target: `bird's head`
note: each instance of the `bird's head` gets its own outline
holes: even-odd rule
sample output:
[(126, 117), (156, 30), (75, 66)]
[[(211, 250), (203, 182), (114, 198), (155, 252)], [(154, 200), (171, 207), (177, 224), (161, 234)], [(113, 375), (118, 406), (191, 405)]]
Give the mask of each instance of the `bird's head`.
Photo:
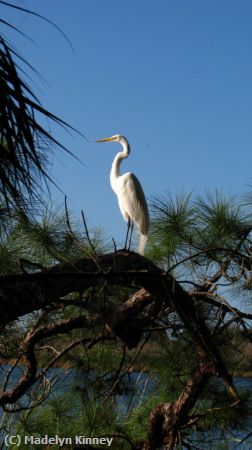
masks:
[(94, 142), (116, 142), (121, 144), (126, 143), (128, 143), (126, 138), (124, 136), (120, 135), (116, 134), (118, 135), (114, 135), (110, 137), (97, 140)]

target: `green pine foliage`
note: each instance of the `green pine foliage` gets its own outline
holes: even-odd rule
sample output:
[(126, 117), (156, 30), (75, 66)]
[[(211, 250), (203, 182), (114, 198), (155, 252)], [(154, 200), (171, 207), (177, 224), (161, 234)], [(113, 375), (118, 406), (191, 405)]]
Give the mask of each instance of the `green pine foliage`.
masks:
[[(17, 210), (9, 217), (8, 228), (4, 226), (0, 230), (0, 274), (17, 273), (26, 270), (29, 272), (37, 270), (43, 266), (48, 266), (57, 262), (61, 262), (86, 256), (92, 254), (94, 250), (100, 253), (108, 251), (109, 247), (108, 241), (101, 230), (95, 229), (91, 232), (88, 238), (82, 223), (71, 216), (67, 218), (65, 212), (58, 208), (54, 210), (45, 209), (41, 211), (40, 216), (35, 219), (28, 217), (24, 212)], [(71, 219), (71, 230), (68, 223)]]
[[(137, 347), (130, 350), (108, 330), (107, 339), (98, 340), (106, 331), (106, 321), (93, 331), (81, 328), (44, 339), (35, 347), (38, 380), (15, 405), (8, 405), (1, 415), (0, 444), (4, 448), (4, 436), (10, 432), (21, 435), (73, 437), (77, 435), (96, 436), (114, 436), (116, 444), (112, 448), (124, 450), (139, 448), (138, 443), (146, 439), (150, 413), (159, 403), (176, 401), (188, 385), (195, 368), (202, 363), (194, 341), (177, 313), (168, 306), (153, 321), (152, 326), (147, 326)], [(252, 284), (251, 243), (252, 218), (250, 193), (243, 202), (235, 197), (226, 197), (216, 192), (195, 198), (190, 194), (181, 194), (173, 198), (170, 194), (153, 198), (151, 208), (152, 216), (147, 256), (175, 278), (193, 298), (200, 332), (202, 323), (207, 325), (210, 339), (216, 345), (228, 370), (236, 375), (252, 368), (250, 363), (252, 339), (250, 324), (233, 305), (233, 300), (244, 305), (246, 299), (246, 310), (251, 312), (251, 288)], [(93, 258), (114, 248), (99, 229), (88, 231), (84, 216), (78, 221), (66, 210), (45, 207), (43, 187), (47, 188), (51, 181), (47, 168), (54, 148), (69, 151), (42, 127), (38, 118), (43, 117), (69, 129), (67, 124), (43, 107), (22, 76), (24, 72), (20, 65), (35, 71), (5, 38), (0, 32), (1, 115), (0, 134), (0, 276), (24, 273), (33, 273), (51, 265), (88, 256)], [(207, 449), (229, 449), (236, 445), (251, 446), (252, 394), (236, 379), (240, 402), (231, 402), (225, 383), (216, 376), (210, 378), (200, 391), (189, 413), (189, 421), (180, 427), (180, 448)], [(22, 343), (32, 330), (83, 314), (89, 315), (102, 312), (108, 304), (111, 312), (139, 288), (121, 288), (93, 285), (93, 287), (84, 292), (78, 292), (61, 299), (61, 304), (47, 306), (5, 327), (0, 336), (0, 357), (4, 363), (1, 368), (0, 381), (3, 389), (11, 389), (25, 370), (22, 358)], [(0, 0), (0, 4), (29, 13), (25, 8)], [(4, 19), (0, 19), (1, 25), (20, 32)], [(28, 448), (22, 443), (20, 449)]]
[[(191, 339), (177, 315), (169, 311), (156, 321), (157, 329), (146, 330), (146, 344), (125, 353), (121, 341), (101, 341), (88, 350), (88, 339), (96, 337), (89, 330), (81, 329), (47, 339), (36, 351), (40, 368), (45, 367), (56, 354), (73, 342), (82, 339), (83, 344), (75, 346), (63, 355), (47, 372), (43, 387), (39, 382), (27, 395), (18, 413), (2, 415), (2, 426), (22, 435), (46, 435), (73, 436), (85, 433), (86, 436), (115, 436), (117, 447), (127, 450), (133, 448), (132, 442), (140, 442), (145, 439), (151, 411), (159, 403), (176, 401), (197, 363), (197, 356)], [(237, 249), (240, 253), (248, 246), (250, 219), (245, 209), (233, 199), (224, 199), (218, 194), (201, 199), (192, 200), (191, 196), (178, 196), (175, 201), (169, 196), (153, 201), (152, 231), (148, 249), (148, 256), (173, 273), (190, 292), (197, 292), (198, 286), (223, 265), (223, 273), (212, 295), (223, 295), (239, 287), (237, 292), (242, 295), (242, 281), (235, 277), (239, 261), (228, 267), (230, 253)], [(91, 240), (77, 221), (68, 212), (68, 218), (61, 210), (47, 211), (36, 221), (19, 212), (13, 214), (7, 230), (4, 226), (1, 233), (0, 261), (1, 274), (17, 273), (22, 271), (33, 272), (56, 262), (67, 261), (91, 254), (94, 248), (106, 251), (108, 243), (100, 231), (91, 233)], [(200, 395), (190, 414), (192, 418), (198, 417), (193, 427), (184, 427), (183, 440), (194, 448), (225, 448), (249, 430), (251, 423), (251, 395), (243, 389), (239, 390), (241, 401), (239, 407), (232, 405), (223, 382), (211, 379)], [(26, 317), (6, 329), (0, 344), (11, 360), (17, 356), (19, 343), (29, 330), (37, 324), (44, 325), (84, 313), (98, 312), (105, 302), (116, 305), (125, 300), (133, 290), (124, 288), (119, 292), (116, 288), (102, 289), (95, 287), (84, 296), (75, 294), (68, 298), (65, 307), (58, 310), (39, 311)], [(233, 327), (220, 326), (221, 312), (216, 305), (207, 303), (202, 300), (197, 303), (197, 313), (213, 332), (226, 365), (231, 372), (244, 368), (247, 360), (244, 331), (237, 322)], [(232, 317), (227, 312), (226, 321)], [(96, 334), (104, 330), (96, 328)], [(9, 418), (15, 417), (15, 422)]]

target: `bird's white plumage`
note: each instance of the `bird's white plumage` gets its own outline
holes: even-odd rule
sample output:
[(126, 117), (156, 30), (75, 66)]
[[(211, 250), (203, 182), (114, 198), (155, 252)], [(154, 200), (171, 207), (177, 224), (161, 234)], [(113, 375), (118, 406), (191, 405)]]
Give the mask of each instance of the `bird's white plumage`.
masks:
[(123, 159), (127, 158), (130, 152), (130, 147), (126, 138), (120, 135), (115, 135), (110, 138), (105, 138), (96, 142), (105, 142), (109, 141), (121, 143), (124, 151), (117, 153), (112, 164), (110, 176), (111, 187), (117, 196), (120, 210), (125, 220), (137, 225), (140, 233), (140, 240), (138, 249), (139, 253), (143, 254), (147, 238), (149, 227), (149, 216), (147, 204), (142, 187), (138, 179), (133, 173), (129, 172), (122, 175), (120, 173), (120, 165)]
[(134, 221), (138, 228), (141, 234), (147, 234), (149, 226), (149, 221), (147, 205), (142, 187), (139, 181), (135, 175), (129, 172), (117, 178), (117, 192), (119, 206), (123, 216), (126, 221), (129, 218)]

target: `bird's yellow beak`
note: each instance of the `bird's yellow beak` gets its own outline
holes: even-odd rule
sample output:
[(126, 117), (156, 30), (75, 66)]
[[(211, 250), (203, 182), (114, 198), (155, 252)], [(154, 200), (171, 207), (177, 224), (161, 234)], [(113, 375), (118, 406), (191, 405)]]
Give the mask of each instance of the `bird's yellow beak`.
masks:
[(110, 138), (105, 138), (98, 140), (94, 141), (99, 143), (100, 142), (105, 142), (112, 141), (115, 139), (112, 137), (108, 137)]

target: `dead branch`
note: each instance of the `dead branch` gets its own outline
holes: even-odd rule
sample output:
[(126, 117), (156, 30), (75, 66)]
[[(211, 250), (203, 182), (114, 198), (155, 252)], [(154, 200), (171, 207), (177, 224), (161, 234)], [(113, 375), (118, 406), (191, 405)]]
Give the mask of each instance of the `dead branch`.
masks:
[(48, 337), (61, 333), (65, 333), (76, 328), (84, 327), (91, 328), (100, 323), (101, 323), (101, 319), (96, 316), (90, 317), (81, 316), (61, 321), (55, 324), (52, 324), (30, 331), (26, 337), (21, 347), (24, 363), (26, 368), (19, 380), (13, 388), (9, 390), (5, 390), (0, 393), (0, 404), (3, 405), (7, 403), (14, 403), (21, 398), (32, 385), (36, 382), (37, 364), (37, 360), (35, 354), (35, 345), (42, 340)]
[[(34, 347), (44, 339), (60, 333), (65, 333), (79, 327), (92, 328), (102, 325), (109, 330), (109, 339), (118, 338), (130, 348), (136, 347), (148, 326), (154, 326), (162, 311), (175, 312), (189, 335), (198, 357), (198, 363), (189, 378), (180, 396), (174, 404), (166, 403), (158, 406), (153, 410), (150, 421), (150, 430), (148, 438), (143, 446), (144, 450), (152, 450), (166, 442), (167, 448), (172, 449), (176, 442), (180, 440), (180, 429), (187, 424), (190, 419), (189, 413), (210, 376), (218, 376), (222, 378), (234, 400), (238, 402), (238, 396), (231, 377), (224, 364), (213, 335), (198, 312), (197, 307), (198, 301), (210, 301), (239, 317), (236, 310), (225, 304), (209, 290), (209, 282), (201, 292), (188, 292), (170, 275), (166, 273), (145, 258), (132, 252), (118, 251), (117, 254), (99, 255), (99, 266), (93, 256), (72, 261), (67, 261), (34, 273), (25, 273), (0, 277), (2, 300), (0, 304), (0, 315), (3, 326), (23, 315), (50, 305), (51, 308), (58, 305), (67, 295), (82, 292), (94, 286), (100, 290), (110, 286), (132, 287), (137, 291), (120, 305), (104, 302), (103, 309), (93, 316), (80, 316), (32, 330), (27, 336), (21, 348), (26, 366), (26, 370), (13, 389), (4, 391), (0, 396), (0, 404), (13, 403), (18, 399), (35, 383), (37, 374), (37, 364)], [(95, 340), (86, 339), (74, 341), (53, 359), (53, 363), (67, 351), (82, 342), (88, 346), (95, 345)], [(222, 275), (218, 272), (211, 280), (210, 286)], [(94, 295), (91, 302), (95, 302)]]

